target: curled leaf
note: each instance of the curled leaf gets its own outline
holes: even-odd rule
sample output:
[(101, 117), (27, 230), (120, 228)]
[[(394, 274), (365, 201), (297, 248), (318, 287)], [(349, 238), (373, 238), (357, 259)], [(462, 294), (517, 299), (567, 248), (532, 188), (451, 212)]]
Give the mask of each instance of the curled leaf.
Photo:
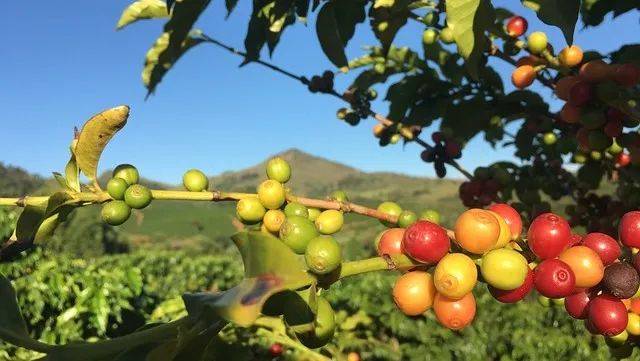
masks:
[(138, 0), (127, 7), (123, 12), (117, 24), (117, 30), (121, 29), (126, 26), (137, 21), (145, 19), (162, 18), (168, 17), (169, 15), (166, 4), (163, 0)]

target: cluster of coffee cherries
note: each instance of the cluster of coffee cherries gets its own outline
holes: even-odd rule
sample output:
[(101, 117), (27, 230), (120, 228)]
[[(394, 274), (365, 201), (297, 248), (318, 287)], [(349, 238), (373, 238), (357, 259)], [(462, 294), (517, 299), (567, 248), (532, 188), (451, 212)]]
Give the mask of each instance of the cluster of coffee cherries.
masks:
[(315, 93), (319, 92), (322, 93), (329, 93), (333, 91), (334, 87), (334, 73), (329, 70), (325, 70), (322, 75), (315, 75), (309, 80), (306, 83), (310, 92)]
[(434, 168), (438, 177), (443, 179), (446, 175), (445, 163), (447, 163), (454, 159), (459, 159), (462, 155), (462, 145), (454, 139), (446, 136), (444, 132), (433, 132), (431, 137), (434, 143), (434, 146), (422, 151), (420, 156), (423, 161), (429, 163), (434, 163)]
[(491, 167), (478, 167), (474, 172), (473, 179), (462, 183), (459, 188), (459, 196), (463, 204), (469, 208), (481, 208), (499, 200), (499, 193), (505, 185), (512, 181), (512, 176), (507, 170), (499, 166), (493, 166)]
[(130, 216), (133, 209), (142, 209), (148, 206), (152, 200), (152, 195), (150, 190), (146, 187), (138, 183), (140, 178), (138, 170), (133, 166), (129, 164), (121, 164), (116, 167), (113, 172), (112, 177), (107, 184), (107, 192), (112, 199), (104, 204), (101, 211), (102, 218), (105, 223), (115, 226), (120, 225), (127, 221)]
[(588, 232), (599, 232), (611, 235), (616, 235), (616, 230), (613, 224), (624, 214), (625, 208), (623, 202), (614, 199), (608, 195), (600, 195), (590, 192), (583, 196), (577, 197), (575, 205), (569, 205), (564, 209), (569, 216), (569, 221), (572, 226), (584, 226)]
[[(574, 318), (584, 320), (588, 331), (624, 342), (629, 335), (640, 336), (640, 316), (629, 310), (632, 304), (640, 305), (640, 255), (631, 255), (640, 245), (640, 210), (623, 214), (618, 230), (620, 242), (603, 233), (592, 233), (582, 236), (573, 233), (568, 222), (560, 216), (552, 213), (541, 214), (532, 221), (526, 233), (526, 242), (521, 236), (523, 225), (519, 213), (508, 204), (496, 203), (485, 209), (475, 208), (463, 212), (456, 221), (454, 230), (449, 232), (435, 223), (421, 220), (405, 228), (392, 228), (384, 231), (379, 237), (377, 248), (380, 255), (406, 255), (423, 266), (410, 269), (399, 277), (393, 288), (393, 297), (399, 309), (409, 316), (421, 315), (432, 308), (438, 321), (445, 327), (455, 330), (462, 329), (471, 323), (476, 313), (476, 303), (472, 292), (478, 281), (484, 282), (495, 299), (503, 303), (514, 303), (522, 300), (534, 289), (539, 293), (541, 302), (563, 303), (569, 315)], [(452, 243), (449, 235), (455, 235)]]
[(349, 102), (350, 108), (339, 108), (336, 114), (338, 119), (343, 120), (348, 124), (352, 126), (358, 125), (361, 119), (366, 119), (369, 115), (370, 111), (370, 101), (371, 101), (377, 98), (377, 90), (370, 88), (365, 91), (367, 92), (357, 91), (348, 91), (343, 94), (343, 98)]

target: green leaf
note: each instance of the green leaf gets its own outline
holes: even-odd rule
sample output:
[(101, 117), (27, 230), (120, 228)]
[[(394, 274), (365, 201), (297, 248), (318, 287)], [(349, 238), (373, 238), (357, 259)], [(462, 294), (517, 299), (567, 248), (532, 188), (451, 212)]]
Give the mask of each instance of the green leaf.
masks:
[(396, 0), (394, 1), (384, 1), (380, 2), (378, 7), (372, 6), (369, 11), (370, 23), (375, 35), (382, 45), (384, 55), (388, 52), (397, 33), (406, 23), (410, 14), (409, 8), (410, 0)]
[(633, 63), (640, 66), (640, 44), (629, 44), (623, 46), (619, 49), (611, 53), (611, 58), (613, 63), (619, 63), (617, 64), (628, 63)]
[(54, 178), (62, 188), (66, 189), (70, 189), (70, 188), (65, 177), (61, 174), (57, 172), (52, 172)]
[(76, 157), (74, 151), (76, 150), (72, 150), (70, 159), (65, 167), (65, 175), (66, 183), (69, 189), (78, 192), (80, 191), (79, 170), (77, 163)]
[(29, 335), (26, 325), (18, 305), (15, 291), (11, 283), (4, 275), (0, 274), (0, 339), (18, 346), (27, 347), (33, 341)]
[(238, 0), (225, 0), (225, 5), (227, 12), (227, 18), (229, 17), (235, 8), (238, 2)]
[(488, 49), (488, 41), (484, 32), (494, 24), (494, 10), (489, 0), (449, 0), (446, 2), (447, 22), (448, 26), (452, 29), (454, 39), (457, 45), (459, 54), (464, 58), (467, 69), (472, 78), (477, 79), (480, 65), (483, 57), (483, 53)]
[(95, 184), (97, 184), (97, 169), (99, 160), (102, 153), (107, 144), (115, 134), (126, 124), (129, 113), (129, 106), (122, 105), (114, 108), (108, 109), (95, 115), (85, 123), (78, 137), (78, 141), (75, 148), (75, 152), (78, 168)]
[(164, 18), (169, 16), (166, 4), (163, 0), (138, 0), (127, 7), (123, 12), (118, 22), (117, 27), (118, 30), (134, 22), (145, 19)]
[(571, 45), (573, 41), (573, 37), (580, 7), (580, 0), (522, 0), (522, 4), (536, 12), (539, 19), (546, 24), (555, 26), (561, 29), (568, 44)]
[(267, 40), (266, 28), (268, 27), (268, 22), (262, 10), (266, 5), (273, 4), (261, 0), (253, 0), (253, 8), (244, 42), (245, 50), (247, 55), (242, 65), (249, 63), (249, 62), (260, 58), (260, 53)]
[(445, 112), (443, 118), (441, 125), (441, 129), (446, 128), (453, 130), (454, 137), (464, 143), (468, 141), (480, 132), (488, 127), (489, 121), (491, 114), (491, 106), (485, 101), (483, 96), (477, 96), (468, 100), (464, 100), (454, 103), (450, 103)]
[(43, 221), (47, 206), (47, 202), (43, 202), (42, 204), (36, 205), (27, 205), (19, 216), (16, 227), (15, 235), (18, 241), (33, 241), (38, 228)]
[(325, 3), (320, 10), (317, 16), (316, 25), (316, 33), (322, 49), (325, 54), (330, 61), (339, 68), (343, 68), (348, 66), (348, 61), (344, 49), (344, 43), (339, 32), (338, 22), (336, 16), (335, 3), (330, 1)]

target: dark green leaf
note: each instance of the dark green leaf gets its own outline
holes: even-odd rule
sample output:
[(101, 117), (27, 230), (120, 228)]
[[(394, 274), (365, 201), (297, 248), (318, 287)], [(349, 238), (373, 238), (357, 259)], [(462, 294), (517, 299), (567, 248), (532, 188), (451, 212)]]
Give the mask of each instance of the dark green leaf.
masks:
[(225, 0), (225, 4), (227, 11), (227, 17), (229, 17), (236, 6), (238, 2), (238, 0)]
[(323, 5), (318, 14), (316, 22), (316, 33), (322, 49), (326, 56), (333, 64), (340, 68), (348, 66), (348, 62), (344, 50), (344, 44), (341, 37), (336, 16), (335, 3), (333, 2), (328, 2)]
[(410, 0), (404, 0), (386, 1), (377, 1), (369, 10), (370, 23), (375, 34), (382, 46), (384, 53), (388, 52), (397, 33), (406, 23), (410, 14), (409, 8)]
[(633, 63), (640, 66), (640, 44), (630, 44), (623, 46), (619, 49), (611, 53), (611, 59), (613, 63)]
[(546, 24), (555, 26), (561, 29), (568, 44), (571, 45), (573, 41), (573, 37), (580, 7), (580, 0), (522, 0), (523, 5), (531, 9), (536, 12), (539, 19)]
[(4, 275), (0, 274), (0, 338), (5, 341), (16, 345), (28, 348), (28, 344), (33, 341), (29, 335), (26, 325), (17, 302), (15, 291), (10, 281)]

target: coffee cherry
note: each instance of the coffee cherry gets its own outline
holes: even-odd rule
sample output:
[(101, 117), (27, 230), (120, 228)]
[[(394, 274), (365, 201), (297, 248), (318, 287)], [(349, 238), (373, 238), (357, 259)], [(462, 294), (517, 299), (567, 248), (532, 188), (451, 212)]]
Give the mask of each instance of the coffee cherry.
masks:
[(108, 224), (113, 226), (117, 226), (123, 224), (129, 218), (131, 213), (131, 209), (124, 201), (118, 200), (113, 200), (115, 201), (110, 201), (104, 204), (101, 211), (101, 216), (104, 222)]
[(453, 32), (450, 27), (446, 27), (441, 30), (440, 35), (440, 39), (443, 43), (448, 44), (454, 43), (454, 39)]
[(526, 19), (520, 16), (514, 16), (508, 19), (506, 26), (506, 31), (508, 35), (514, 38), (520, 37), (527, 31), (528, 27), (528, 23)]
[(339, 231), (342, 227), (344, 223), (344, 218), (342, 212), (335, 210), (332, 209), (323, 211), (315, 220), (315, 224), (319, 232), (326, 235), (333, 234)]
[(287, 204), (284, 209), (284, 212), (287, 217), (296, 216), (304, 217), (308, 219), (310, 215), (309, 210), (307, 207), (301, 204), (292, 202)]
[(423, 33), (422, 40), (423, 44), (427, 45), (431, 45), (435, 43), (437, 41), (438, 37), (438, 33), (433, 29), (426, 29)]
[(280, 210), (268, 210), (264, 215), (263, 220), (263, 224), (268, 231), (274, 233), (278, 233), (281, 226), (284, 222), (286, 217), (285, 213)]
[(282, 183), (286, 183), (290, 179), (291, 175), (291, 167), (287, 161), (280, 157), (274, 157), (267, 162), (266, 169), (266, 173), (268, 178), (276, 181)]
[(296, 334), (300, 342), (309, 348), (315, 349), (323, 346), (329, 342), (333, 337), (336, 328), (335, 315), (333, 309), (327, 300), (322, 297), (318, 297), (317, 302), (317, 312), (313, 331), (297, 334)]
[(439, 21), (439, 13), (435, 11), (433, 11), (428, 13), (421, 19), (424, 24), (430, 26), (436, 25)]
[(640, 82), (640, 68), (633, 64), (623, 64), (617, 67), (613, 75), (614, 80), (619, 84), (625, 87), (632, 87)]
[(630, 247), (640, 248), (640, 211), (632, 211), (623, 215), (620, 221), (618, 229), (618, 234), (621, 241), (625, 246)]
[(260, 222), (266, 214), (266, 211), (264, 207), (261, 203), (258, 198), (250, 197), (252, 198), (244, 198), (238, 201), (236, 205), (236, 215), (243, 223), (248, 224), (254, 224)]
[(378, 94), (376, 90), (372, 88), (369, 88), (366, 93), (367, 99), (371, 101), (376, 99), (378, 96)]
[(296, 254), (304, 254), (308, 243), (312, 239), (316, 238), (319, 234), (314, 224), (306, 217), (294, 216), (287, 217), (280, 229), (279, 235), (283, 242), (291, 248)]
[(560, 112), (560, 119), (565, 122), (571, 124), (577, 123), (581, 117), (581, 109), (569, 103), (565, 103), (562, 108)]
[(502, 217), (510, 229), (511, 237), (512, 240), (516, 240), (520, 237), (522, 230), (522, 220), (520, 215), (514, 208), (507, 204), (503, 203), (496, 203), (488, 207), (488, 210), (492, 211), (496, 213)]
[(596, 60), (592, 60), (582, 65), (579, 72), (580, 78), (588, 82), (593, 83), (597, 83), (601, 82), (605, 80), (609, 77), (610, 73), (609, 65), (600, 59)]
[(193, 192), (199, 192), (203, 191), (207, 189), (209, 184), (208, 178), (206, 176), (202, 171), (196, 169), (192, 169), (188, 171), (183, 175), (183, 184), (186, 189)]
[(405, 228), (391, 228), (382, 232), (376, 246), (378, 256), (389, 255), (393, 255), (402, 254), (402, 243), (405, 232)]
[(279, 357), (283, 352), (283, 347), (282, 345), (278, 343), (275, 343), (271, 345), (269, 349), (269, 352), (272, 357)]
[[(607, 136), (614, 138), (619, 137), (621, 134), (622, 136), (623, 126), (621, 121), (607, 121), (607, 122), (604, 128), (604, 131)], [(621, 153), (623, 149), (614, 141), (614, 144), (618, 146), (619, 151), (614, 154), (616, 154)]]
[(631, 335), (635, 336), (639, 336), (640, 334), (640, 316), (636, 314), (632, 313), (628, 313), (628, 322), (626, 327), (626, 331)]
[(405, 315), (412, 316), (417, 316), (425, 312), (432, 307), (436, 291), (431, 274), (423, 271), (412, 271), (400, 276), (395, 283), (393, 289), (393, 298), (396, 305)]
[(420, 213), (419, 220), (423, 220), (428, 221), (437, 225), (439, 225), (441, 220), (440, 214), (436, 210), (430, 209), (426, 209), (428, 210), (425, 210)]
[(398, 226), (403, 228), (407, 228), (418, 220), (416, 213), (408, 210), (403, 210), (398, 217)]
[(500, 231), (499, 235), (498, 240), (494, 248), (501, 248), (506, 246), (512, 239), (511, 232), (509, 226), (506, 222), (504, 218), (498, 214), (492, 211), (488, 211), (497, 219), (500, 227)]
[(530, 52), (534, 54), (538, 54), (542, 52), (547, 49), (548, 40), (546, 34), (543, 32), (533, 32), (528, 36), (527, 41), (527, 45)]
[(138, 184), (139, 180), (139, 174), (137, 169), (133, 165), (127, 164), (119, 164), (113, 171), (112, 178), (120, 178), (126, 181), (128, 185)]
[[(315, 221), (321, 213), (321, 212), (319, 209), (315, 208), (308, 208), (308, 216), (307, 218), (313, 222), (315, 222)], [(285, 208), (285, 215), (286, 213), (286, 206)], [(303, 212), (302, 215), (304, 214)]]
[(527, 237), (527, 241), (531, 249), (539, 258), (544, 259), (554, 258), (560, 254), (564, 249), (568, 247), (571, 230), (567, 221), (561, 217), (552, 213), (545, 213), (536, 217), (531, 224), (528, 230)]
[[(630, 357), (633, 351), (633, 349), (627, 342), (629, 335), (626, 330), (618, 334), (610, 337), (605, 337), (605, 342), (610, 349), (610, 354), (616, 359), (624, 359)], [(597, 334), (597, 332), (594, 328), (595, 334)]]
[(129, 207), (136, 209), (142, 209), (146, 207), (151, 203), (152, 199), (152, 195), (150, 190), (144, 186), (137, 184), (133, 184), (126, 189), (124, 196), (124, 200)]
[(583, 52), (581, 48), (575, 45), (572, 45), (565, 48), (559, 53), (558, 57), (561, 64), (567, 67), (573, 67), (581, 63), (583, 58)]
[(476, 311), (476, 303), (473, 294), (470, 292), (460, 299), (451, 299), (439, 293), (436, 293), (433, 306), (436, 317), (439, 323), (446, 328), (453, 330), (461, 330), (470, 324), (474, 319)]
[(127, 183), (124, 179), (120, 178), (113, 178), (108, 181), (107, 186), (107, 191), (110, 196), (115, 200), (123, 200), (125, 192), (128, 187)]
[(516, 289), (523, 284), (529, 271), (527, 260), (517, 251), (503, 248), (490, 251), (482, 257), (481, 268), (481, 273), (485, 281), (493, 287), (503, 290), (511, 290)]
[(589, 103), (593, 98), (593, 88), (591, 84), (585, 81), (577, 81), (571, 88), (569, 95), (568, 103), (574, 106), (579, 107), (583, 106)]
[(564, 262), (557, 259), (546, 259), (537, 266), (534, 271), (534, 282), (536, 290), (543, 295), (550, 298), (563, 298), (573, 293), (575, 289), (575, 276), (569, 265)]
[(565, 250), (559, 255), (558, 259), (569, 265), (575, 276), (575, 286), (579, 288), (588, 288), (596, 286), (603, 279), (604, 271), (604, 266), (600, 258), (597, 253), (588, 247), (584, 246), (575, 246)]
[(456, 242), (464, 249), (469, 252), (477, 254), (482, 254), (494, 248), (499, 240), (501, 228), (498, 219), (488, 211), (476, 208), (465, 211), (457, 219), (454, 229)]
[(283, 185), (279, 182), (274, 180), (269, 179), (264, 181), (258, 186), (257, 191), (258, 198), (263, 206), (268, 209), (278, 209), (284, 204), (286, 195)]
[(341, 247), (332, 236), (319, 236), (309, 241), (305, 251), (305, 260), (308, 268), (313, 272), (317, 274), (327, 274), (339, 267), (342, 261)]
[(590, 233), (583, 237), (581, 242), (584, 246), (588, 247), (597, 253), (605, 266), (609, 265), (618, 259), (621, 255), (621, 249), (617, 242), (611, 237), (603, 233), (593, 232), (595, 233)]
[(591, 300), (595, 295), (589, 291), (582, 291), (580, 292), (566, 296), (565, 299), (564, 305), (567, 312), (572, 318), (577, 319), (587, 319), (588, 315), (588, 305)]
[(557, 137), (555, 133), (551, 132), (548, 132), (543, 135), (543, 143), (546, 145), (550, 146), (556, 143), (557, 141)]
[[(402, 208), (396, 203), (388, 201), (381, 203), (377, 208), (378, 211), (395, 217), (399, 216), (402, 211)], [(393, 227), (394, 225), (393, 223), (385, 221), (381, 221), (382, 223), (388, 227)]]
[(356, 352), (349, 352), (347, 355), (347, 361), (361, 361), (360, 355)]
[(529, 268), (524, 281), (518, 288), (511, 290), (502, 290), (489, 285), (488, 286), (489, 291), (495, 299), (502, 303), (515, 303), (525, 298), (533, 288), (534, 282), (534, 272)]
[(402, 241), (402, 251), (415, 260), (422, 263), (432, 264), (439, 261), (449, 252), (450, 246), (450, 241), (445, 230), (441, 227), (431, 222), (421, 220), (408, 227), (405, 232)]
[(604, 269), (604, 277), (602, 281), (602, 286), (612, 295), (620, 299), (631, 298), (638, 290), (640, 286), (640, 277), (634, 267), (628, 263), (621, 262), (617, 262), (611, 264)]
[(625, 331), (628, 321), (628, 316), (626, 308), (620, 300), (608, 294), (601, 294), (592, 299), (589, 303), (588, 310), (588, 320), (597, 332), (605, 336), (613, 336)]
[(556, 82), (555, 87), (555, 94), (561, 99), (567, 101), (569, 98), (570, 91), (573, 86), (580, 80), (579, 77), (570, 75), (569, 76), (565, 76), (561, 78)]
[(635, 314), (636, 314), (640, 315), (640, 299), (637, 294), (631, 300), (629, 310)]
[(386, 127), (382, 124), (378, 123), (376, 124), (375, 124), (372, 131), (373, 131), (374, 137), (379, 138), (381, 137)]
[(514, 86), (519, 89), (524, 89), (531, 85), (535, 79), (537, 73), (533, 67), (529, 65), (524, 65), (519, 67), (518, 67), (513, 71), (511, 76), (511, 80)]
[(434, 284), (439, 293), (449, 298), (455, 299), (459, 299), (472, 291), (477, 282), (477, 271), (475, 263), (467, 256), (461, 253), (454, 253), (444, 256), (438, 263), (434, 272)]

